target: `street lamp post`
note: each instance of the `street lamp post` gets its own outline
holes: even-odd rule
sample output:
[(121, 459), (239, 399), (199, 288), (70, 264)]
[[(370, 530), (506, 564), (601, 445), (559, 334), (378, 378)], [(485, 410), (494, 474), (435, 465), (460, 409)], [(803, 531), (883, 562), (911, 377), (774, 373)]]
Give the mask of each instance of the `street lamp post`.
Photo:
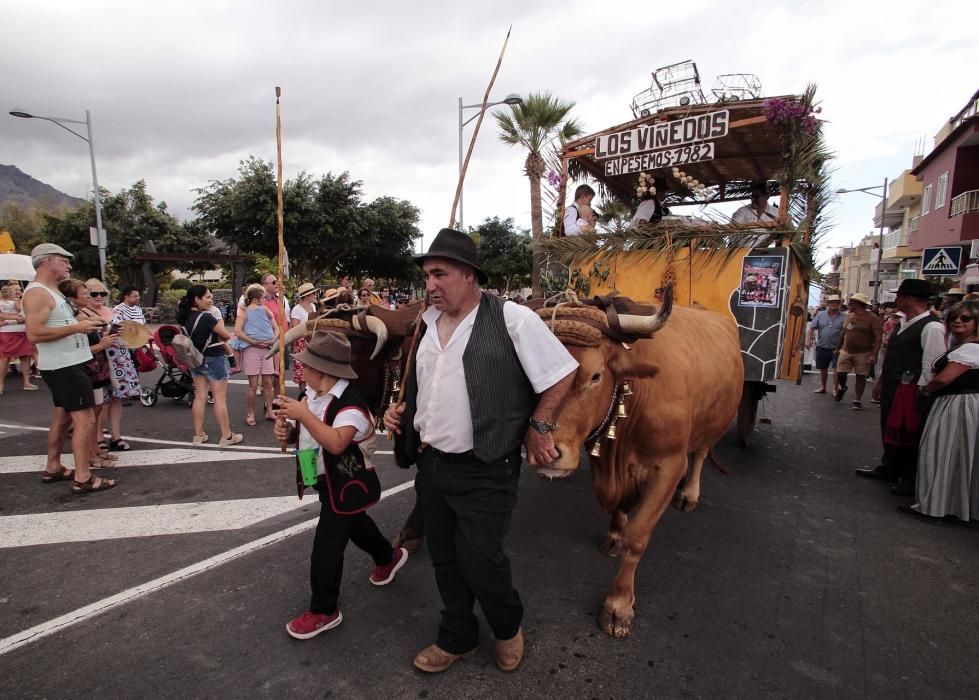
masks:
[[(30, 119), (39, 119), (51, 122), (62, 128), (88, 143), (92, 173), (95, 203), (96, 225), (101, 279), (106, 285), (106, 246), (107, 242), (105, 233), (102, 227), (102, 216), (100, 191), (97, 179), (97, 172), (91, 121), (90, 110), (85, 110), (86, 120), (82, 121), (64, 118), (40, 116), (17, 110), (9, 111), (9, 114), (16, 117)], [(64, 124), (85, 124), (87, 137), (70, 128)]]
[(881, 200), (881, 217), (879, 229), (878, 244), (878, 257), (875, 272), (875, 278), (873, 296), (873, 303), (877, 304), (879, 300), (880, 274), (883, 252), (884, 221), (887, 202), (887, 196), (889, 180), (885, 178), (882, 186), (873, 186), (861, 188), (847, 189), (840, 189), (836, 190), (836, 194), (842, 194), (856, 192), (863, 192), (875, 197), (879, 195), (872, 194), (871, 190), (882, 189), (880, 196)]
[[(478, 113), (463, 121), (463, 111), (467, 109), (483, 109), (483, 103), (471, 105), (464, 105), (461, 96), (458, 99), (458, 141), (459, 173), (461, 177), (463, 165), (463, 128), (480, 115)], [(522, 104), (522, 98), (515, 94), (511, 94), (501, 101), (486, 103), (486, 108), (503, 104), (512, 105)], [(460, 188), (459, 205), (459, 217), (458, 226), (461, 231), (463, 228), (463, 194)]]

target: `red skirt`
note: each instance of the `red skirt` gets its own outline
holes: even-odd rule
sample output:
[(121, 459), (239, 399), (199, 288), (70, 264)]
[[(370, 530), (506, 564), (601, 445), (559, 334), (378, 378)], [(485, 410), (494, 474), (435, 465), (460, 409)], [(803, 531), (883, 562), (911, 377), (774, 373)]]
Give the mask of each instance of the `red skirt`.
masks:
[(34, 346), (28, 341), (26, 332), (0, 332), (0, 358), (9, 359), (32, 356), (34, 352)]

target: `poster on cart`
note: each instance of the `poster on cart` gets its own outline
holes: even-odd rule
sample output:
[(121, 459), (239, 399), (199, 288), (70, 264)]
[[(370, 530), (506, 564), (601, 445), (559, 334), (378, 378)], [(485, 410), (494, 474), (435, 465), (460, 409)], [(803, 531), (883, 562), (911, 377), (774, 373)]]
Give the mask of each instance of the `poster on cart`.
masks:
[(765, 307), (774, 308), (779, 306), (779, 294), (782, 270), (784, 262), (782, 256), (750, 255), (743, 258), (740, 288), (739, 293), (739, 305), (743, 307)]

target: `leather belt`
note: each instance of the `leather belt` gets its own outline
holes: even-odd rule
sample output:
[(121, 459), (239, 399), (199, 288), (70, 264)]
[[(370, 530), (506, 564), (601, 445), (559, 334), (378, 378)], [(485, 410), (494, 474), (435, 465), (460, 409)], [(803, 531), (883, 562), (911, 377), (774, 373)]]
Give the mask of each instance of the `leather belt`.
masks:
[(456, 464), (468, 462), (478, 461), (472, 449), (463, 453), (449, 453), (441, 451), (428, 445), (423, 451), (429, 451), (440, 461), (450, 464)]

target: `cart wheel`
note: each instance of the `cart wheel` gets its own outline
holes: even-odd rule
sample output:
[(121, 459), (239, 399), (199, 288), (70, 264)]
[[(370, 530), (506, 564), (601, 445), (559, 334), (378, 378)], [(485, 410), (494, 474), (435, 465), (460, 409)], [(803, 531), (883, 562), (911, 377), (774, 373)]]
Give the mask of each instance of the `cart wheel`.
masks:
[(742, 396), (737, 415), (737, 432), (739, 445), (743, 447), (750, 447), (757, 416), (757, 412), (758, 400), (752, 387), (746, 384)]
[(143, 388), (139, 397), (140, 403), (145, 406), (150, 407), (154, 406), (157, 402), (158, 396), (155, 390), (150, 388)]

